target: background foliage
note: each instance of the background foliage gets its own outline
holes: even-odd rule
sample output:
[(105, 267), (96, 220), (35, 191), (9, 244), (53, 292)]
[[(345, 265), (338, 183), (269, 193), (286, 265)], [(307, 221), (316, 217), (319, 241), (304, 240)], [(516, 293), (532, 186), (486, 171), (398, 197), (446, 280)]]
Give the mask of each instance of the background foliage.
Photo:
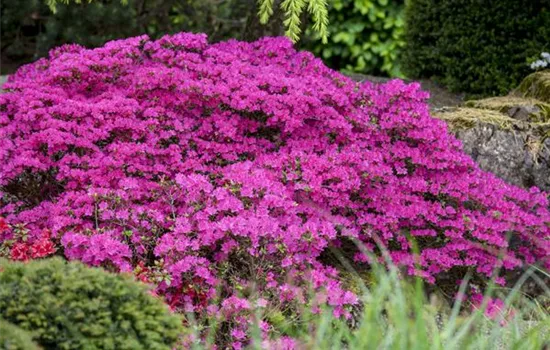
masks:
[(311, 40), (315, 38), (312, 32), (303, 47), (312, 51), (324, 60), (326, 64), (333, 68), (352, 72), (399, 77), (403, 77), (398, 61), (402, 49), (405, 44), (404, 39), (404, 0), (335, 0), (330, 2), (331, 6), (329, 12), (329, 24), (328, 29), (330, 33), (327, 46), (318, 40)]
[(32, 331), (36, 341), (45, 349), (171, 349), (182, 331), (180, 318), (171, 314), (161, 300), (149, 295), (146, 287), (133, 281), (128, 277), (108, 273), (100, 269), (88, 267), (81, 263), (67, 263), (60, 259), (34, 261), (27, 263), (9, 263), (3, 259), (0, 263), (0, 317), (26, 330)]
[[(263, 35), (283, 35), (285, 11), (273, 4), (270, 16), (265, 6), (259, 15), (255, 0), (129, 0), (126, 6), (118, 0), (98, 0), (91, 2), (57, 4), (55, 15), (43, 0), (5, 0), (1, 3), (2, 17), (2, 72), (12, 72), (19, 65), (46, 55), (51, 48), (66, 43), (76, 43), (90, 47), (102, 46), (107, 41), (146, 33), (154, 39), (164, 34), (184, 31), (208, 33), (209, 41), (214, 42), (231, 38), (254, 40)], [(313, 51), (332, 68), (375, 75), (402, 76), (397, 61), (403, 46), (404, 8), (403, 0), (336, 0), (330, 2), (328, 31), (330, 35), (324, 44), (315, 22), (306, 32), (299, 44), (301, 48)], [(312, 20), (309, 5), (300, 17), (297, 32)], [(323, 2), (316, 3), (318, 9), (324, 8)], [(267, 25), (260, 24), (268, 20)]]
[(246, 32), (252, 17), (256, 17), (255, 1), (251, 0), (228, 1), (220, 0), (128, 0), (127, 5), (122, 4), (120, 0), (102, 0), (82, 3), (58, 4), (54, 15), (43, 0), (5, 0), (0, 3), (2, 15), (1, 29), (2, 73), (13, 72), (19, 65), (47, 55), (48, 51), (54, 47), (67, 43), (76, 43), (89, 47), (98, 47), (110, 40), (143, 34), (156, 38), (166, 34), (182, 31), (203, 32), (207, 33), (212, 41), (242, 37)]
[(550, 1), (546, 0), (410, 0), (406, 12), (406, 31), (405, 40), (407, 45), (403, 55), (404, 72), (411, 78), (435, 78), (454, 91), (462, 91), (477, 95), (493, 95), (506, 93), (515, 86), (529, 73), (528, 58), (538, 55), (550, 44)]
[[(265, 25), (275, 13), (279, 12), (284, 16), (276, 16), (278, 21), (283, 22), (279, 25), (285, 28), (285, 34), (294, 42), (299, 40), (302, 29), (302, 22), (303, 18), (306, 14), (310, 16), (312, 24), (311, 28), (321, 37), (324, 43), (327, 39), (327, 30), (328, 18), (327, 7), (327, 0), (258, 0), (257, 3), (258, 8), (257, 13), (260, 23)], [(56, 12), (58, 3), (65, 4), (75, 3), (81, 4), (83, 0), (46, 0), (47, 4), (53, 12)], [(128, 0), (121, 0), (121, 3), (126, 4)], [(89, 3), (95, 0), (88, 0)]]

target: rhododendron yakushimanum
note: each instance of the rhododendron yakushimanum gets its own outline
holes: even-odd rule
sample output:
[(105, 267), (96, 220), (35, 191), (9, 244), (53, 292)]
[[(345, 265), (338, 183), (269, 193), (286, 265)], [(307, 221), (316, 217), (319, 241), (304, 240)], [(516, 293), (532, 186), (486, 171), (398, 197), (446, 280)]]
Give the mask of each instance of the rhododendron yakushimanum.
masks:
[[(368, 264), (369, 258), (358, 250), (346, 251), (349, 240), (358, 240), (375, 253), (382, 243), (395, 263), (429, 281), (463, 277), (467, 268), (473, 268), (480, 277), (541, 261), (550, 254), (548, 201), (545, 194), (516, 188), (477, 168), (442, 122), (431, 118), (420, 86), (395, 80), (382, 85), (359, 84), (325, 66), (308, 52), (296, 52), (285, 38), (267, 38), (251, 43), (233, 41), (209, 45), (206, 36), (182, 33), (152, 41), (144, 36), (109, 43), (92, 51), (72, 44), (53, 50), (49, 58), (21, 68), (4, 87), (8, 92), (0, 95), (0, 214), (12, 225), (25, 224), (30, 244), (46, 229), (66, 257), (121, 271), (150, 271), (150, 278), (174, 309), (205, 314), (222, 313), (234, 320), (233, 336), (237, 343), (244, 338), (242, 324), (250, 305), (241, 296), (258, 294), (270, 306), (284, 308), (295, 303), (327, 303), (335, 308), (336, 316), (347, 315), (346, 306), (356, 302), (355, 296), (341, 287), (337, 271), (322, 257), (329, 247), (342, 247), (357, 264)], [(307, 286), (313, 286), (317, 300), (308, 300)], [(419, 248), (418, 256), (413, 255), (412, 241)], [(8, 243), (9, 234), (0, 236)]]

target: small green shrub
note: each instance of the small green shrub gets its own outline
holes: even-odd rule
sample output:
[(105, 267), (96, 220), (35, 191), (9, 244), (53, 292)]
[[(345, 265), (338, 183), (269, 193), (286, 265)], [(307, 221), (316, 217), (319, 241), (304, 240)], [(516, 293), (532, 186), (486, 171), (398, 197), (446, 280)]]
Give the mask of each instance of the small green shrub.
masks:
[(452, 90), (467, 92), (473, 95), (494, 95), (506, 93), (517, 85), (530, 71), (528, 58), (538, 55), (550, 45), (550, 0), (410, 0), (406, 8), (406, 30), (405, 37), (406, 45), (403, 55), (403, 68), (405, 73), (412, 78), (436, 78)]
[(51, 260), (35, 261), (27, 263), (9, 263), (4, 260), (0, 261), (0, 317), (26, 330), (31, 330), (37, 343), (46, 349), (169, 349), (174, 345), (182, 331), (181, 321), (179, 317), (170, 313), (162, 301), (148, 294), (147, 288), (125, 276), (112, 274), (96, 268), (91, 268), (76, 262), (67, 263), (60, 259), (56, 258)]
[(329, 12), (329, 24), (328, 29), (330, 34), (327, 44), (323, 44), (320, 40), (314, 40), (306, 41), (305, 48), (311, 50), (318, 56), (322, 57), (326, 64), (333, 68), (351, 72), (377, 75), (402, 76), (398, 60), (402, 49), (405, 44), (403, 37), (404, 25), (404, 0), (333, 0)]
[(14, 325), (3, 320), (0, 320), (0, 350), (37, 350), (40, 348), (33, 342), (31, 334)]

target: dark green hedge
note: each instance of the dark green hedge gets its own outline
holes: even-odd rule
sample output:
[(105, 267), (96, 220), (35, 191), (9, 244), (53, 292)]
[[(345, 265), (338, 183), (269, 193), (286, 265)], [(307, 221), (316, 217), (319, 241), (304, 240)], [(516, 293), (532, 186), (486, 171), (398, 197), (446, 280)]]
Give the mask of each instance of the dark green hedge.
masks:
[(466, 92), (475, 95), (493, 95), (505, 93), (517, 85), (529, 72), (528, 60), (550, 47), (550, 0), (409, 0), (406, 10), (406, 30), (405, 37), (406, 45), (403, 56), (403, 69), (410, 78), (435, 78), (454, 91)]
[(88, 267), (76, 262), (67, 263), (59, 258), (25, 263), (11, 263), (0, 259), (0, 318), (28, 331), (32, 331), (34, 340), (44, 349), (71, 349), (154, 350), (171, 349), (183, 331), (181, 319), (170, 312), (161, 300), (150, 295), (145, 285), (133, 281), (130, 277), (109, 273), (101, 269)]

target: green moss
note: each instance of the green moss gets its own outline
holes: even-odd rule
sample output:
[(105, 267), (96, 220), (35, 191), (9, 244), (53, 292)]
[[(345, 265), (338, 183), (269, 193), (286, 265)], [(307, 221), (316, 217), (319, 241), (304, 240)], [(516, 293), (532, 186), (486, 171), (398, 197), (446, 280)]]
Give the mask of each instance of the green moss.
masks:
[(516, 90), (516, 94), (518, 94), (524, 97), (534, 98), (550, 104), (550, 70), (546, 70), (531, 74), (524, 79)]
[(517, 102), (514, 97), (506, 99), (502, 98), (488, 99), (476, 101), (470, 101), (465, 104), (472, 106), (476, 106), (479, 108), (469, 107), (465, 107), (447, 108), (433, 113), (433, 117), (445, 121), (452, 132), (456, 132), (470, 129), (481, 124), (495, 125), (498, 129), (508, 131), (513, 133), (520, 132), (527, 137), (525, 140), (525, 148), (532, 156), (534, 161), (536, 162), (545, 142), (550, 136), (550, 122), (546, 120), (542, 121), (523, 121), (512, 118), (503, 112), (508, 106), (505, 100), (509, 103), (514, 102), (512, 107), (517, 107)]

